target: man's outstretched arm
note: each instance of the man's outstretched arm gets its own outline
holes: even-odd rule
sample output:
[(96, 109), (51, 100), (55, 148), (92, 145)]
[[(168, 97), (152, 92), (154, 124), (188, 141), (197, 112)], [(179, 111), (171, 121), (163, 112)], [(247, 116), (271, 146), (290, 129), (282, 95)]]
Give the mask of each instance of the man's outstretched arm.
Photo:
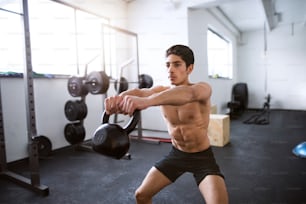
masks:
[(129, 95), (125, 95), (120, 103), (120, 107), (123, 113), (131, 115), (136, 109), (141, 110), (145, 109), (151, 106), (168, 105), (183, 105), (187, 103), (198, 101), (203, 103), (209, 99), (211, 95), (211, 89), (209, 85), (205, 83), (199, 83), (189, 86), (180, 86), (169, 88), (159, 92), (157, 92), (145, 97), (141, 97)]

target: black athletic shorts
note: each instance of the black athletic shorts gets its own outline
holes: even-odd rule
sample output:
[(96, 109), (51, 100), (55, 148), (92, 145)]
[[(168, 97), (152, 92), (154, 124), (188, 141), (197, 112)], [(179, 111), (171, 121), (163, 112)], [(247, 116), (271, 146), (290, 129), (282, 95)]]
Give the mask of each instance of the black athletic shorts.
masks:
[(219, 167), (216, 162), (211, 147), (201, 152), (191, 153), (187, 153), (179, 150), (172, 146), (172, 149), (167, 156), (160, 160), (161, 161), (156, 162), (154, 166), (168, 178), (173, 182), (180, 176), (184, 173), (188, 172), (192, 173), (198, 186), (204, 178), (208, 175), (216, 175), (220, 176), (224, 178), (223, 174), (220, 171)]

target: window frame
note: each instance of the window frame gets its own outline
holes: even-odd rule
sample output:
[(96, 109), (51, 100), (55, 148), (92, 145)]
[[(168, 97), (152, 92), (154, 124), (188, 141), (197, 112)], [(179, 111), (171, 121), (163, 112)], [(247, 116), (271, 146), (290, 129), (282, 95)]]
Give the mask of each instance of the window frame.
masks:
[[(232, 80), (233, 78), (233, 44), (231, 40), (224, 35), (223, 35), (215, 29), (210, 26), (209, 25), (206, 32), (207, 34), (207, 57), (208, 73), (208, 77), (212, 79), (221, 79)], [(222, 70), (218, 69), (215, 69), (215, 68), (217, 64), (215, 63), (211, 64), (212, 58), (213, 60), (212, 55), (210, 49), (214, 49), (209, 47), (209, 32), (215, 36), (216, 36), (221, 40), (222, 40), (229, 45), (226, 46), (226, 51), (222, 51), (224, 52), (222, 53), (226, 52), (227, 58), (225, 63), (221, 64), (221, 65), (226, 68)], [(220, 58), (218, 58), (218, 62), (220, 62)], [(215, 51), (214, 56), (216, 53)]]
[[(131, 62), (124, 66), (137, 67), (137, 76), (132, 76), (134, 81), (138, 80), (139, 71), (138, 46), (138, 35), (134, 32), (110, 25), (110, 20), (106, 17), (88, 11), (60, 1), (50, 0), (40, 0), (30, 4), (30, 19), (32, 62), (33, 73), (43, 77), (44, 76), (55, 78), (69, 77), (75, 75), (86, 75), (91, 71), (103, 70), (112, 78), (117, 78), (120, 72), (122, 62), (130, 59)], [(24, 64), (23, 53), (24, 49), (23, 42), (23, 33), (13, 30), (12, 33), (17, 33), (19, 46), (9, 46), (8, 43), (1, 43), (6, 47), (0, 46), (0, 53), (3, 55), (8, 55), (4, 60), (0, 61), (0, 73), (9, 74), (9, 77), (17, 75), (20, 77), (24, 71)], [(44, 16), (43, 10), (38, 10), (39, 4), (50, 9), (50, 4), (52, 8), (57, 7), (68, 11), (63, 14), (59, 13), (52, 15), (46, 15), (48, 23), (41, 22), (40, 16)], [(69, 29), (58, 33), (48, 26), (56, 19), (61, 23), (68, 21)], [(18, 63), (14, 58), (16, 55), (16, 47), (18, 47), (20, 55)], [(58, 43), (57, 39), (62, 39), (62, 36), (66, 37), (64, 43)], [(0, 36), (6, 36), (5, 32), (0, 32)], [(19, 27), (22, 28), (22, 22), (20, 18)], [(95, 39), (94, 43), (88, 41), (88, 39)], [(46, 42), (48, 46), (39, 47)], [(46, 30), (40, 29), (40, 23)], [(15, 38), (9, 42), (18, 42)], [(111, 34), (106, 32), (107, 29), (111, 30)], [(43, 15), (38, 15), (41, 11)], [(0, 19), (0, 23), (5, 21)], [(10, 51), (8, 48), (15, 49)], [(62, 28), (68, 27), (64, 25)], [(53, 23), (57, 26), (57, 23)]]

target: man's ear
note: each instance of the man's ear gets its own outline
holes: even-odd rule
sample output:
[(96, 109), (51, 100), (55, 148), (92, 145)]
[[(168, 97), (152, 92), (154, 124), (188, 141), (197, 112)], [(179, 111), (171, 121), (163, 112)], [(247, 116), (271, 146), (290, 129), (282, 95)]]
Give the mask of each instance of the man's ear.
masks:
[(194, 64), (190, 64), (187, 68), (187, 72), (189, 75), (192, 71), (194, 67)]

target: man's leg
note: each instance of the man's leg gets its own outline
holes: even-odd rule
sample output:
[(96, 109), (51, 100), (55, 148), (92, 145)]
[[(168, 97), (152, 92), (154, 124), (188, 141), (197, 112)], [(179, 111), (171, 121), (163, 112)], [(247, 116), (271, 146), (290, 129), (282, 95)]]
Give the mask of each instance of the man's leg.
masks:
[(162, 189), (168, 185), (172, 183), (172, 182), (157, 169), (154, 167), (152, 167), (144, 179), (142, 183), (138, 188), (135, 193), (137, 204), (148, 204), (152, 203), (152, 197), (156, 194)]
[(228, 204), (228, 194), (226, 188), (226, 186), (224, 180), (221, 176), (215, 175), (209, 175), (205, 177), (199, 185), (200, 192), (201, 192), (207, 204)]

